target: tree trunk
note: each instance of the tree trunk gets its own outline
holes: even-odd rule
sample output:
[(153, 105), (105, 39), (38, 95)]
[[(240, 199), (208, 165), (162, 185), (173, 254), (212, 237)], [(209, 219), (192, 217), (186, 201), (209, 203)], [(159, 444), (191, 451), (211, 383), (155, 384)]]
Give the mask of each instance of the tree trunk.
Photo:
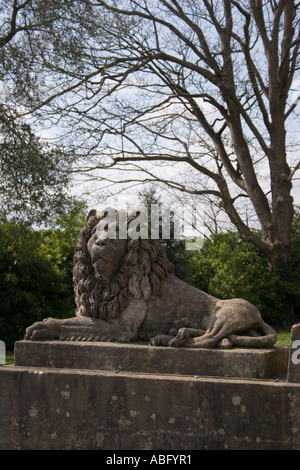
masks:
[[(282, 281), (288, 283), (291, 281), (291, 275), (292, 271), (291, 266), (290, 246), (279, 245), (274, 251), (272, 259), (273, 267), (273, 271), (278, 277)], [(284, 293), (283, 291), (283, 320), (284, 326), (290, 326), (298, 321), (294, 309), (294, 304), (292, 295), (288, 292)], [(284, 284), (283, 289), (284, 291)]]
[[(271, 250), (265, 251), (264, 254), (272, 272), (284, 283), (289, 283), (291, 280), (292, 273), (291, 252), (291, 232), (293, 213), (293, 198), (289, 195), (277, 204), (277, 210), (273, 212), (274, 224), (270, 234), (272, 237), (269, 241), (272, 245)], [(290, 326), (298, 321), (294, 311), (293, 297), (287, 292), (283, 293), (284, 300), (283, 303), (283, 321), (285, 326)], [(285, 290), (285, 287), (283, 283), (282, 289)]]

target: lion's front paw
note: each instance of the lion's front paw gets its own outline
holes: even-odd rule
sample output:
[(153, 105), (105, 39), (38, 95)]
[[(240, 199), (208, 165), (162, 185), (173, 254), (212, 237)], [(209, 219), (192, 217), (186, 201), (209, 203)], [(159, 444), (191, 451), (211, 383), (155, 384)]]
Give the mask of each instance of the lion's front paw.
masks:
[(188, 333), (189, 328), (180, 328), (175, 338), (174, 338), (169, 342), (169, 346), (172, 347), (179, 347), (183, 345), (190, 336)]
[(52, 318), (47, 318), (40, 322), (35, 323), (26, 329), (26, 331), (24, 339), (33, 341), (43, 339), (58, 339), (60, 332), (60, 328), (59, 321)]

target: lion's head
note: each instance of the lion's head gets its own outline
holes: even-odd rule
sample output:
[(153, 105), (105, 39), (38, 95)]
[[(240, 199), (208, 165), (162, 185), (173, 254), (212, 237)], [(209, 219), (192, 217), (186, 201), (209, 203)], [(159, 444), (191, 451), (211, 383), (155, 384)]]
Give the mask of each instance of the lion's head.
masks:
[[(120, 212), (115, 211), (114, 233), (117, 236), (111, 237), (107, 236), (108, 226), (98, 229), (107, 214), (105, 210), (100, 215), (97, 211), (93, 210), (88, 214), (86, 224), (81, 231), (78, 238), (75, 251), (73, 277), (76, 303), (77, 307), (76, 314), (80, 316), (87, 316), (110, 320), (117, 318), (126, 307), (131, 299), (148, 299), (152, 293), (157, 293), (163, 279), (174, 272), (173, 265), (168, 261), (164, 250), (158, 240), (137, 238), (133, 239), (128, 234), (126, 239), (120, 236), (119, 223)], [(135, 216), (128, 215), (126, 220), (127, 228)]]

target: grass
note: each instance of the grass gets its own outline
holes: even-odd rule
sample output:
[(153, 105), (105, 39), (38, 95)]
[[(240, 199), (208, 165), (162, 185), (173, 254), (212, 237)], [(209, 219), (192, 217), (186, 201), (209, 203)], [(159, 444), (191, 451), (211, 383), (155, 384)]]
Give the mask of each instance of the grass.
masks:
[(14, 353), (12, 352), (8, 352), (6, 355), (6, 364), (14, 364)]
[[(6, 354), (5, 359), (6, 359), (5, 364), (7, 365), (14, 364), (14, 353), (12, 351), (8, 351)], [(0, 366), (2, 365), (4, 364), (0, 364)]]
[(278, 340), (276, 344), (276, 346), (280, 346), (289, 347), (290, 345), (290, 339), (291, 331), (290, 329), (286, 330), (282, 329), (278, 329), (278, 331), (275, 327), (276, 333), (277, 331)]

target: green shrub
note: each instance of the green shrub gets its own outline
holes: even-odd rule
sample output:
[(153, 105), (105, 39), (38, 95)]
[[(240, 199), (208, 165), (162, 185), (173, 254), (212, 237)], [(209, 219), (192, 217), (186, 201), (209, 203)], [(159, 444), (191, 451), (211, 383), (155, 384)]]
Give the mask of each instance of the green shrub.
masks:
[(78, 233), (84, 222), (83, 214), (75, 211), (75, 215), (71, 212), (60, 220), (59, 225), (51, 229), (43, 230), (34, 230), (26, 225), (12, 223), (4, 219), (0, 223), (0, 339), (5, 342), (7, 350), (13, 349), (14, 342), (23, 338), (27, 326), (50, 316), (60, 318), (73, 316), (75, 307), (72, 279), (73, 254)]
[(283, 322), (283, 309), (285, 294), (285, 289), (282, 282), (275, 275), (269, 271), (264, 259), (257, 248), (250, 244), (243, 241), (237, 232), (228, 232), (225, 234), (214, 234), (209, 241), (206, 241), (200, 253), (194, 255), (190, 262), (190, 267), (191, 273), (190, 282), (195, 286), (221, 299), (232, 298), (236, 297), (245, 299), (252, 303), (260, 310), (265, 321), (274, 324)]

